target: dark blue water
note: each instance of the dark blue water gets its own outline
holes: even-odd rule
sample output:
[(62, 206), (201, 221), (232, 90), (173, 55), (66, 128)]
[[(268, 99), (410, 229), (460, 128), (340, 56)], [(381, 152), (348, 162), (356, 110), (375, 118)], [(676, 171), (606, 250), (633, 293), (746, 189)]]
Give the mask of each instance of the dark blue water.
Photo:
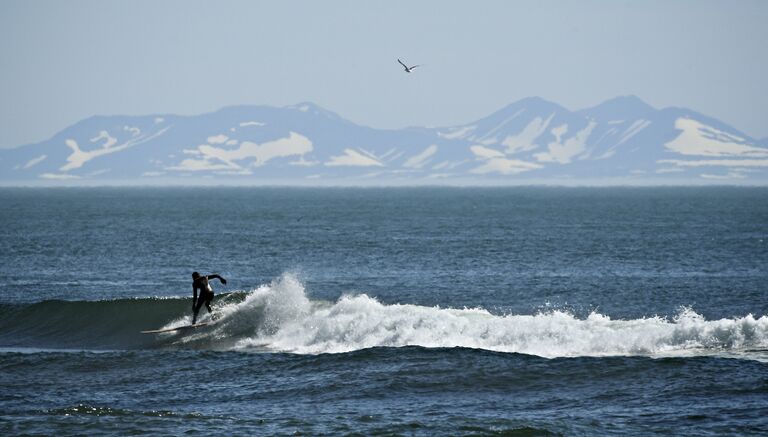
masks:
[[(0, 311), (0, 432), (15, 434), (347, 434), (452, 435), (475, 434), (762, 433), (768, 424), (768, 188), (441, 188), (395, 189), (181, 188), (0, 189)], [(214, 325), (193, 330), (151, 336), (138, 331), (190, 323), (192, 270), (226, 276), (226, 287), (215, 282)]]

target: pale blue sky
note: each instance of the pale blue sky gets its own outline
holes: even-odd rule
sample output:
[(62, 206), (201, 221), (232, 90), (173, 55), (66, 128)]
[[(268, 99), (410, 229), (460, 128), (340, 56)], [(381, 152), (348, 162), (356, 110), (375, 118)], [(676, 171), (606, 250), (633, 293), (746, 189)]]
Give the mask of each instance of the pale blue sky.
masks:
[[(41, 141), (71, 124), (92, 115), (197, 114), (236, 104), (288, 105), (310, 100), (356, 123), (385, 129), (416, 125), (445, 126), (473, 121), (523, 97), (540, 96), (574, 109), (591, 106), (618, 95), (635, 94), (655, 107), (686, 106), (717, 118), (759, 139), (768, 135), (768, 1), (710, 1), (706, 0), (622, 1), (597, 0), (569, 1), (72, 1), (0, 0), (0, 148)], [(397, 64), (396, 58), (425, 65), (408, 76)]]

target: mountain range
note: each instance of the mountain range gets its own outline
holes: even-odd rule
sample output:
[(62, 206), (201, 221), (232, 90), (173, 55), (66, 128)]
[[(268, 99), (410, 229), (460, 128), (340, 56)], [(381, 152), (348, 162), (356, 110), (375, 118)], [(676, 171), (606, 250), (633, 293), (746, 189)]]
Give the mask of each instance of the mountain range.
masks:
[(655, 109), (635, 96), (621, 96), (590, 108), (573, 111), (538, 97), (522, 99), (472, 123), (445, 127), (413, 127), (390, 130), (360, 126), (310, 102), (285, 107), (235, 106), (202, 115), (95, 116), (72, 125), (43, 142), (0, 151), (0, 184), (13, 185), (139, 184), (144, 185), (187, 184), (381, 185), (438, 184), (671, 184), (728, 183), (765, 184), (768, 180), (768, 139), (757, 140), (720, 121), (685, 108)]

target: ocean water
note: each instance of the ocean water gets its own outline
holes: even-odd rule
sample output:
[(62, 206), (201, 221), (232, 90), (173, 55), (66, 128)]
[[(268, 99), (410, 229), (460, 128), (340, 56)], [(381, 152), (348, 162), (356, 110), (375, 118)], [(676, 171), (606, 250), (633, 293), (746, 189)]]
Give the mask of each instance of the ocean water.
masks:
[[(463, 435), (768, 434), (768, 188), (425, 188), (167, 188), (0, 189), (0, 433), (59, 435), (284, 435)], [(140, 334), (142, 330), (183, 326), (191, 321), (191, 271), (225, 276), (227, 286), (214, 281), (213, 325), (161, 334)]]

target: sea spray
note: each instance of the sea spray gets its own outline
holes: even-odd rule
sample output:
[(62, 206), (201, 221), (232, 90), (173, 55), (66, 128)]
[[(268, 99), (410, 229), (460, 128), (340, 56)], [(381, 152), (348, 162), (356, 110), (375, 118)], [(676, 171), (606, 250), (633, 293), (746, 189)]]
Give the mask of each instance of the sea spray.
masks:
[(253, 296), (227, 310), (233, 315), (241, 311), (274, 312), (263, 319), (264, 326), (252, 336), (237, 340), (236, 349), (247, 350), (254, 345), (277, 351), (314, 354), (347, 352), (372, 347), (395, 347), (412, 346), (435, 347), (462, 347), (529, 354), (547, 357), (661, 355), (708, 353), (746, 349), (765, 349), (768, 345), (768, 317), (755, 318), (751, 315), (739, 318), (708, 321), (689, 308), (685, 308), (672, 320), (657, 316), (630, 320), (613, 320), (607, 315), (592, 313), (585, 319), (579, 319), (567, 312), (555, 310), (533, 315), (495, 315), (481, 308), (457, 309), (401, 304), (386, 305), (367, 295), (345, 295), (333, 304), (312, 304), (305, 296), (303, 285), (291, 275), (285, 275), (270, 286), (255, 290)]

